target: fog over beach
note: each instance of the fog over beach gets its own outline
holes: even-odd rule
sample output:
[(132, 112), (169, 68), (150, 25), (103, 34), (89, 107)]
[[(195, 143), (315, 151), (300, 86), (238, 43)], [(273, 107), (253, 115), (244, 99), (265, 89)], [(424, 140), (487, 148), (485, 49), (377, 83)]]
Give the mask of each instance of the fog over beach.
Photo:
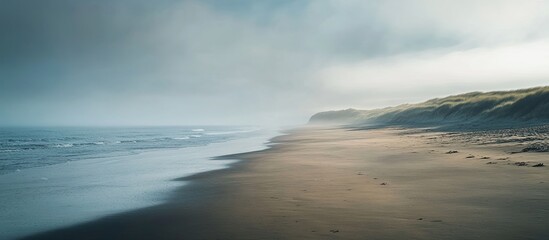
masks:
[(0, 125), (152, 125), (257, 124), (284, 125), (301, 124), (316, 112), (345, 108), (370, 109), (424, 101), (432, 98), (476, 91), (509, 90), (547, 85), (549, 74), (545, 61), (549, 56), (548, 3), (544, 1), (431, 1), (427, 0), (405, 1), (214, 1), (142, 1), (27, 1), (5, 0), (0, 3), (0, 23), (4, 32), (0, 42), (1, 60)]
[(157, 0), (80, 1), (76, 0), (0, 0), (0, 239), (43, 240), (100, 240), (259, 239), (401, 239), (482, 240), (549, 239), (549, 173), (549, 1), (489, 0), (484, 1), (420, 0), (322, 0)]

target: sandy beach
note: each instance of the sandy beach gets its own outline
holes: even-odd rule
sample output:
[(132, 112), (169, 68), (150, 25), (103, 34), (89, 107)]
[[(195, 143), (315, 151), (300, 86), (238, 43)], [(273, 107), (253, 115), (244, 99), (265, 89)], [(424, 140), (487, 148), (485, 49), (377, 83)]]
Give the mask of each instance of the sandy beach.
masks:
[[(473, 136), (456, 134), (467, 140), (458, 141), (456, 135), (418, 129), (385, 128), (381, 129), (359, 130), (326, 127), (297, 129), (272, 140), (272, 146), (266, 150), (236, 155), (219, 157), (225, 159), (241, 159), (230, 168), (204, 173), (181, 179), (191, 183), (179, 189), (166, 204), (104, 218), (84, 224), (31, 236), (24, 239), (549, 239), (547, 224), (549, 217), (549, 156), (547, 152), (521, 152), (525, 145), (515, 141), (485, 142), (469, 141)], [(544, 167), (532, 167), (543, 162)]]
[(366, 0), (355, 1), (221, 0), (110, 0), (104, 1), (66, 0), (0, 0), (0, 215), (0, 240), (321, 240), (326, 239), (415, 240), (549, 240), (549, 26), (549, 1), (432, 1), (420, 0), (394, 1)]

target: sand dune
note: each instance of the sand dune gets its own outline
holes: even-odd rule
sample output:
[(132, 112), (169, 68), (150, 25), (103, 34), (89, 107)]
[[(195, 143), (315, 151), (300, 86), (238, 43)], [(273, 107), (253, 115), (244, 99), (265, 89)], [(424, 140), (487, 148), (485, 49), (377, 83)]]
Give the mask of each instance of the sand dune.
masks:
[(512, 91), (474, 92), (429, 100), (425, 102), (416, 104), (405, 104), (381, 109), (365, 110), (350, 109), (317, 113), (311, 117), (310, 123), (348, 124), (355, 125), (383, 123), (381, 124), (423, 124), (458, 123), (501, 122), (524, 123), (549, 123), (549, 87), (538, 87)]

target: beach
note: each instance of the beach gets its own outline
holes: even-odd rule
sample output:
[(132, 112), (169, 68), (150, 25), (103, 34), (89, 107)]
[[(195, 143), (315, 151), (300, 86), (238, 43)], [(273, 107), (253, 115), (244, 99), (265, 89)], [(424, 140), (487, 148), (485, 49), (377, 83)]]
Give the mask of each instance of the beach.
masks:
[(139, 1), (0, 0), (0, 74), (0, 240), (321, 240), (326, 239), (415, 240), (549, 240), (549, 26), (549, 1), (397, 1), (177, 0)]
[[(241, 160), (224, 169), (206, 172), (178, 179), (187, 183), (172, 194), (166, 203), (142, 209), (106, 217), (82, 224), (30, 236), (23, 239), (549, 239), (546, 227), (549, 216), (549, 176), (547, 167), (549, 160), (547, 152), (523, 151), (525, 144), (515, 141), (483, 142), (469, 141), (473, 136), (447, 133), (421, 129), (391, 128), (351, 129), (336, 127), (306, 127), (289, 131), (284, 135), (272, 139), (270, 149), (217, 157), (224, 160)], [(454, 135), (465, 136), (465, 140), (457, 141)], [(546, 166), (533, 167), (542, 163)]]

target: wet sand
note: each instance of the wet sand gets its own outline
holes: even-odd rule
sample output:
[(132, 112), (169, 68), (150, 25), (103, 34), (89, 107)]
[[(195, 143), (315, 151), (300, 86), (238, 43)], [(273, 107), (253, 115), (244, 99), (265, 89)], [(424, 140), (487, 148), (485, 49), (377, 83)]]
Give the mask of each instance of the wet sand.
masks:
[[(531, 167), (539, 162), (549, 166), (549, 154), (532, 152), (513, 154), (521, 146), (510, 144), (481, 144), (465, 141), (443, 142), (435, 141), (442, 133), (397, 129), (375, 129), (358, 131), (338, 128), (309, 128), (295, 130), (290, 134), (275, 138), (273, 146), (267, 150), (224, 157), (243, 160), (226, 169), (204, 173), (180, 180), (189, 180), (190, 184), (180, 189), (167, 204), (104, 218), (88, 223), (31, 236), (25, 239), (549, 239), (547, 224), (549, 220), (549, 167)], [(524, 162), (527, 166), (518, 166), (515, 162)]]

